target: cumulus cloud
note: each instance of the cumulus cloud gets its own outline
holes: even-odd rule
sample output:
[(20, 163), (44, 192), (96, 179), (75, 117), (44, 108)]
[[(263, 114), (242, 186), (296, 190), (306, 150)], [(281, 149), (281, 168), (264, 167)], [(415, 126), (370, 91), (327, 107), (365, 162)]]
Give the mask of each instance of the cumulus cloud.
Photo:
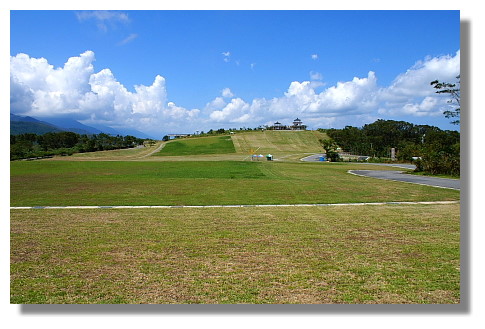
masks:
[(280, 116), (289, 114), (293, 116), (305, 116), (310, 118), (317, 117), (331, 117), (358, 113), (364, 113), (369, 112), (375, 102), (376, 80), (375, 72), (369, 72), (368, 77), (364, 78), (355, 77), (352, 81), (344, 82), (338, 82), (336, 86), (330, 87), (319, 93), (315, 91), (316, 86), (309, 81), (305, 81), (301, 82), (295, 81), (291, 83), (284, 97), (274, 98), (270, 101), (268, 111), (275, 116)]
[(430, 87), (430, 82), (437, 79), (441, 81), (456, 82), (456, 76), (460, 74), (460, 50), (453, 56), (447, 55), (436, 57), (430, 57), (418, 62), (405, 72), (397, 76), (389, 87), (383, 88), (379, 91), (379, 98), (381, 101), (379, 113), (393, 115), (408, 115), (423, 116), (428, 115), (432, 116), (437, 115), (441, 115), (444, 107), (447, 107), (447, 95), (437, 95), (434, 89)]
[(232, 99), (230, 103), (226, 105), (223, 109), (214, 111), (210, 114), (209, 118), (216, 122), (232, 122), (230, 123), (239, 122), (244, 122), (248, 120), (250, 116), (248, 112), (249, 108), (249, 104), (244, 101), (240, 98)]
[(441, 115), (443, 110), (447, 103), (446, 96), (436, 94), (434, 89), (430, 87), (430, 82), (436, 79), (443, 81), (453, 81), (460, 72), (460, 51), (453, 56), (449, 55), (437, 57), (430, 57), (418, 62), (405, 72), (398, 75), (389, 86), (381, 87), (377, 84), (378, 80), (375, 72), (369, 71), (366, 77), (355, 77), (351, 80), (338, 82), (320, 92), (315, 91), (324, 84), (316, 79), (322, 79), (322, 75), (317, 72), (310, 72), (311, 81), (294, 81), (290, 83), (286, 92), (281, 96), (270, 99), (258, 98), (248, 102), (240, 98), (234, 99), (229, 103), (225, 103), (222, 98), (217, 98), (210, 103), (209, 119), (219, 123), (248, 123), (252, 122), (256, 125), (263, 123), (270, 124), (276, 120), (291, 120), (295, 117), (304, 118), (306, 122), (327, 126), (337, 123), (357, 124), (363, 120), (371, 121), (384, 117), (391, 119), (398, 116), (429, 117)]
[(318, 54), (312, 54), (311, 57), (311, 59), (316, 60), (319, 58)]
[(150, 86), (134, 85), (134, 92), (129, 91), (123, 84), (118, 81), (109, 68), (95, 73), (93, 65), (95, 58), (93, 51), (87, 51), (79, 56), (69, 58), (63, 67), (55, 68), (44, 58), (37, 59), (21, 53), (11, 58), (10, 80), (11, 84), (11, 112), (16, 114), (43, 117), (68, 116), (86, 123), (95, 123), (121, 127), (129, 127), (146, 131), (158, 131), (177, 121), (186, 122), (195, 121), (200, 111), (196, 109), (190, 110), (177, 106), (172, 102), (168, 102), (165, 81), (162, 76), (157, 75)]
[(295, 81), (290, 84), (288, 89), (282, 97), (276, 97), (272, 99), (259, 98), (255, 99), (251, 102), (247, 102), (240, 98), (233, 99), (228, 103), (222, 103), (222, 99), (217, 98), (209, 104), (213, 106), (216, 102), (224, 106), (216, 110), (213, 110), (209, 115), (210, 120), (220, 123), (239, 123), (264, 122), (273, 120), (279, 118), (297, 116), (304, 113), (308, 116), (312, 116), (312, 112), (317, 112), (322, 109), (316, 108), (320, 106), (319, 99), (320, 95), (316, 93), (310, 81), (305, 81), (301, 82)]
[(419, 88), (425, 86), (429, 86), (429, 83), (434, 80), (439, 79), (443, 81), (454, 81), (460, 70), (460, 50), (453, 56), (448, 55), (444, 56), (431, 58), (427, 58), (423, 61), (419, 61), (404, 73), (398, 75), (391, 85), (387, 88), (386, 92), (388, 97), (393, 98), (397, 96), (408, 97), (419, 96), (423, 97), (429, 94), (429, 88)]
[[(11, 94), (11, 103), (12, 111), (20, 113), (43, 116), (48, 115), (54, 111), (60, 111), (66, 113), (81, 113), (78, 104), (79, 100), (89, 89), (87, 82), (94, 69), (92, 65), (94, 58), (94, 53), (91, 51), (87, 51), (78, 57), (73, 57), (68, 59), (63, 68), (55, 68), (51, 65), (43, 58), (38, 59), (32, 58), (25, 54), (19, 54), (15, 57), (11, 57), (11, 87), (13, 91)], [(22, 94), (28, 97), (21, 98)]]
[(220, 110), (226, 106), (227, 104), (224, 100), (224, 98), (222, 97), (216, 97), (215, 99), (206, 104), (205, 108), (205, 112), (210, 113), (215, 110)]
[[(365, 77), (355, 77), (349, 81), (341, 81), (322, 90), (322, 73), (310, 71), (310, 81), (292, 81), (281, 96), (268, 99), (263, 97), (245, 101), (242, 97), (235, 98), (230, 88), (224, 88), (219, 96), (208, 102), (202, 109), (187, 109), (170, 101), (167, 92), (165, 79), (158, 74), (150, 85), (134, 85), (134, 91), (130, 91), (116, 78), (111, 70), (106, 68), (96, 72), (93, 65), (95, 58), (93, 51), (87, 51), (80, 55), (69, 58), (64, 66), (56, 68), (43, 58), (32, 58), (26, 54), (19, 54), (10, 58), (10, 93), (11, 113), (41, 117), (67, 115), (86, 124), (102, 124), (114, 127), (128, 127), (148, 132), (191, 131), (214, 128), (215, 123), (232, 127), (236, 124), (250, 126), (271, 123), (277, 120), (286, 122), (298, 117), (315, 127), (342, 123), (351, 124), (383, 118), (391, 119), (399, 116), (422, 117), (442, 115), (443, 108), (447, 106), (447, 95), (437, 95), (429, 83), (434, 80), (454, 82), (460, 71), (460, 53), (423, 59), (395, 78), (389, 86), (379, 86), (377, 74), (371, 70)], [(228, 51), (224, 56), (231, 56)]]

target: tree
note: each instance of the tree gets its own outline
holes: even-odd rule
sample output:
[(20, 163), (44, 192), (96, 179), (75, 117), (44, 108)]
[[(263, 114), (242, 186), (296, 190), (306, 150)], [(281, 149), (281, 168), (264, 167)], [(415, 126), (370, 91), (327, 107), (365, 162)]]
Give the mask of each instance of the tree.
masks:
[(331, 161), (334, 162), (339, 161), (339, 155), (337, 151), (338, 146), (334, 140), (332, 139), (321, 139), (319, 140), (322, 146), (326, 153), (327, 158)]
[(447, 110), (443, 112), (446, 118), (459, 118), (451, 122), (453, 124), (460, 125), (460, 74), (455, 78), (458, 80), (456, 84), (445, 82), (441, 82), (437, 80), (431, 81), (430, 85), (434, 86), (435, 89), (439, 89), (435, 93), (442, 94), (449, 94), (451, 98), (448, 103), (452, 104), (456, 104), (458, 107), (453, 110)]

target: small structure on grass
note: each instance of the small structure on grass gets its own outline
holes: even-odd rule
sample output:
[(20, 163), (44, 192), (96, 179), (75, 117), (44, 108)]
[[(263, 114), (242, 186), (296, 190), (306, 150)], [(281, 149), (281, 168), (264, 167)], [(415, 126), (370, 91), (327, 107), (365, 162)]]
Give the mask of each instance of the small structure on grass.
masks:
[(293, 122), (293, 124), (291, 125), (285, 125), (277, 121), (271, 126), (267, 128), (270, 130), (306, 130), (307, 126), (303, 124), (301, 120), (298, 118), (296, 118)]
[(286, 128), (287, 127), (281, 124), (281, 123), (277, 121), (277, 123), (276, 121), (272, 127), (272, 130), (285, 130)]
[(299, 118), (297, 118), (293, 121), (293, 125), (291, 127), (292, 130), (305, 130), (306, 128), (306, 127)]

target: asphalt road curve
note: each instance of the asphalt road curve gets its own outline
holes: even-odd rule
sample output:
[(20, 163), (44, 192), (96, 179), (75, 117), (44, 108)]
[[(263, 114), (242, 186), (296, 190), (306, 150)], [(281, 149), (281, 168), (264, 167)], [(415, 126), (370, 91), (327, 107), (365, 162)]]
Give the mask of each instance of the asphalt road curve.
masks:
[(367, 170), (349, 170), (349, 173), (357, 175), (382, 179), (405, 182), (411, 183), (451, 189), (460, 190), (460, 180), (456, 179), (438, 178), (436, 177), (422, 176), (407, 174), (401, 171)]

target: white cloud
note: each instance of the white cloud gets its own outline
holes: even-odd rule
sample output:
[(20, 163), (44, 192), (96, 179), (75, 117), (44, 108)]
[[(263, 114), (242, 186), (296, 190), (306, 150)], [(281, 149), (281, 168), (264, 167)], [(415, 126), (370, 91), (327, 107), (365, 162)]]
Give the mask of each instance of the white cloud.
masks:
[(94, 20), (99, 30), (106, 32), (108, 31), (108, 26), (113, 27), (119, 23), (126, 24), (130, 22), (130, 20), (127, 14), (122, 12), (116, 11), (105, 11), (102, 10), (98, 11), (84, 11), (76, 12), (76, 17), (80, 22), (90, 20)]
[(224, 88), (222, 91), (222, 96), (226, 98), (229, 98), (234, 96), (234, 95), (230, 89), (231, 88)]
[(374, 72), (370, 71), (368, 74), (367, 78), (362, 78), (354, 77), (352, 81), (342, 82), (338, 82), (336, 86), (333, 86), (327, 89), (318, 95), (319, 104), (321, 104), (328, 110), (335, 112), (348, 111), (367, 112), (376, 102), (377, 79)]
[(453, 57), (449, 55), (431, 58), (427, 58), (423, 61), (419, 61), (404, 73), (398, 75), (391, 85), (386, 90), (386, 95), (392, 98), (397, 96), (408, 97), (412, 97), (419, 96), (423, 97), (429, 95), (433, 89), (429, 88), (430, 82), (437, 79), (444, 81), (455, 81), (455, 77), (460, 73), (460, 50)]
[(311, 57), (311, 59), (316, 60), (319, 58), (318, 54), (312, 54)]
[[(403, 74), (398, 75), (391, 85), (386, 87), (378, 87), (377, 82), (377, 76), (375, 72), (370, 71), (366, 77), (355, 77), (349, 81), (342, 81), (317, 93), (316, 88), (323, 86), (323, 81), (295, 81), (291, 82), (286, 92), (281, 96), (270, 99), (260, 98), (247, 102), (239, 98), (227, 104), (221, 102), (221, 106), (209, 113), (210, 119), (221, 123), (252, 122), (254, 126), (263, 123), (271, 123), (277, 120), (290, 120), (297, 116), (315, 124), (328, 125), (332, 123), (352, 123), (361, 120), (375, 120), (384, 116), (390, 119), (398, 116), (429, 117), (441, 115), (446, 103), (447, 98), (436, 94), (434, 89), (430, 86), (430, 82), (436, 79), (443, 81), (454, 81), (454, 77), (459, 74), (459, 50), (455, 56), (445, 56), (430, 58), (418, 62)], [(313, 79), (322, 78), (320, 73), (311, 71), (309, 76)]]
[[(78, 108), (78, 103), (83, 94), (89, 90), (89, 86), (86, 83), (94, 70), (92, 64), (94, 60), (94, 53), (91, 51), (87, 51), (78, 57), (73, 57), (68, 59), (63, 68), (56, 68), (48, 64), (47, 60), (42, 58), (38, 59), (32, 58), (25, 54), (19, 54), (15, 57), (11, 57), (11, 87), (14, 93), (11, 93), (12, 111), (19, 113), (24, 113), (40, 115), (47, 115), (52, 111), (62, 111), (68, 113), (72, 113), (81, 112)], [(27, 95), (27, 100), (23, 98), (19, 104), (21, 94)]]
[(188, 123), (197, 118), (201, 110), (196, 109), (188, 110), (182, 107), (176, 105), (172, 102), (169, 102), (167, 108), (163, 109), (163, 114), (165, 118), (171, 119), (175, 121), (179, 124), (183, 126), (183, 125)]
[(55, 68), (44, 59), (31, 58), (25, 54), (19, 54), (10, 58), (11, 104), (11, 112), (15, 114), (33, 116), (44, 118), (69, 115), (74, 119), (89, 123), (121, 127), (129, 127), (145, 131), (160, 131), (174, 125), (179, 121), (184, 124), (195, 120), (199, 114), (199, 109), (188, 110), (167, 101), (165, 79), (158, 74), (150, 86), (134, 85), (135, 92), (129, 91), (123, 84), (118, 81), (109, 69), (103, 69), (95, 74), (93, 64), (95, 54), (91, 51), (87, 51), (79, 56), (69, 58), (63, 67)]
[[(174, 132), (213, 129), (215, 123), (233, 126), (237, 124), (253, 127), (278, 120), (291, 120), (297, 117), (317, 127), (382, 118), (390, 119), (402, 116), (421, 117), (442, 115), (443, 110), (447, 105), (447, 95), (438, 95), (429, 83), (434, 80), (454, 82), (460, 71), (460, 51), (453, 56), (430, 57), (418, 62), (405, 72), (397, 76), (389, 86), (377, 86), (377, 74), (371, 71), (364, 77), (355, 77), (349, 81), (341, 81), (320, 91), (323, 77), (319, 72), (310, 72), (310, 81), (292, 81), (283, 95), (269, 99), (257, 98), (248, 101), (241, 98), (235, 98), (230, 88), (224, 88), (219, 95), (201, 109), (186, 109), (170, 101), (167, 92), (165, 79), (158, 74), (151, 85), (134, 85), (134, 91), (129, 91), (107, 67), (96, 73), (93, 64), (95, 57), (93, 51), (87, 51), (80, 55), (69, 58), (64, 66), (56, 68), (43, 58), (32, 58), (25, 54), (19, 54), (10, 58), (10, 95), (11, 113), (42, 117), (68, 115), (87, 124), (96, 123), (110, 126), (127, 127), (149, 132)], [(230, 53), (225, 51), (224, 56), (229, 57)]]
[(205, 108), (206, 112), (210, 113), (215, 110), (220, 110), (226, 106), (228, 104), (224, 101), (223, 97), (216, 97), (215, 99), (206, 104)]
[[(298, 116), (316, 122), (327, 123), (334, 122), (336, 117), (348, 115), (361, 115), (369, 113), (375, 103), (376, 85), (376, 78), (374, 72), (369, 72), (368, 77), (364, 78), (355, 78), (351, 81), (342, 82), (319, 93), (315, 91), (316, 86), (313, 81), (292, 82), (283, 96), (268, 100), (264, 98), (258, 98), (249, 103), (240, 98), (233, 99), (226, 105), (221, 98), (217, 98), (206, 106), (206, 110), (210, 106), (213, 110), (208, 114), (211, 121), (228, 124), (235, 123), (247, 123), (256, 126), (262, 123), (274, 122), (274, 120), (286, 119), (291, 120)], [(220, 107), (215, 109), (216, 101)]]
[(323, 75), (321, 73), (313, 71), (310, 71), (310, 79), (313, 80), (323, 80)]
[(354, 114), (359, 113), (365, 113), (370, 111), (371, 104), (375, 103), (376, 79), (374, 72), (369, 72), (368, 78), (359, 78), (355, 77), (352, 81), (344, 82), (340, 82), (335, 86), (330, 87), (319, 93), (315, 91), (316, 86), (309, 81), (299, 82), (295, 81), (291, 83), (284, 97), (275, 98), (271, 100), (268, 111), (277, 116), (288, 114), (292, 116), (321, 117), (329, 117), (345, 115), (351, 112)]
[(250, 118), (248, 116), (249, 105), (240, 98), (232, 99), (230, 103), (226, 105), (223, 109), (214, 111), (210, 114), (209, 118), (216, 122), (242, 122)]
[(129, 35), (124, 39), (117, 44), (120, 46), (125, 45), (131, 42), (137, 38), (138, 36), (137, 34), (133, 33), (132, 33)]
[(225, 62), (229, 62), (230, 60), (231, 53), (228, 51), (226, 52), (222, 52), (223, 58), (223, 59)]
[(460, 74), (460, 51), (457, 51), (455, 56), (448, 55), (436, 57), (429, 57), (422, 61), (419, 61), (404, 73), (398, 75), (389, 87), (380, 89), (378, 98), (381, 102), (379, 112), (380, 114), (398, 115), (431, 116), (442, 115), (443, 109), (447, 107), (447, 95), (438, 95), (430, 85), (431, 81), (437, 80), (449, 82), (456, 82), (456, 76)]
[(97, 11), (81, 11), (76, 13), (77, 18), (81, 21), (85, 20), (94, 19), (100, 21), (114, 21), (129, 22), (129, 19), (127, 14), (122, 12), (116, 11), (109, 11), (99, 10)]

